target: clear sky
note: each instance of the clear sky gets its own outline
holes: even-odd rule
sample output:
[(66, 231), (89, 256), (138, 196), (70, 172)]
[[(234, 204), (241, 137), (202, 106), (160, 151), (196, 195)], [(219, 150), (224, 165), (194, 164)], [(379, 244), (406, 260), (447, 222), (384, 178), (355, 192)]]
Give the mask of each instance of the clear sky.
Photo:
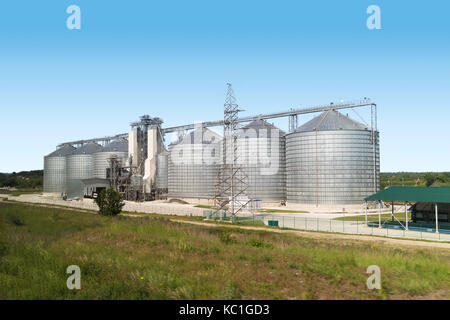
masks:
[[(31, 1), (3, 1), (0, 8), (0, 173), (43, 168), (43, 156), (53, 151), (58, 143), (68, 141), (127, 132), (130, 124), (143, 114), (161, 117), (165, 126), (179, 125), (197, 121), (219, 120), (222, 116), (227, 81), (233, 84), (238, 102), (247, 115), (287, 110), (292, 107), (308, 107), (333, 101), (371, 98), (378, 106), (382, 171), (450, 171), (450, 3), (446, 1), (382, 1), (378, 0), (316, 1), (237, 1), (233, 0), (221, 1), (147, 1), (53, 0)], [(69, 30), (66, 26), (66, 7), (76, 3), (81, 9), (81, 30)], [(381, 8), (381, 30), (368, 30), (366, 8), (373, 3)], [(275, 123), (285, 130), (288, 123), (286, 119)], [(368, 112), (357, 110), (367, 119)], [(358, 118), (350, 109), (349, 116)], [(300, 123), (310, 118), (302, 116)]]

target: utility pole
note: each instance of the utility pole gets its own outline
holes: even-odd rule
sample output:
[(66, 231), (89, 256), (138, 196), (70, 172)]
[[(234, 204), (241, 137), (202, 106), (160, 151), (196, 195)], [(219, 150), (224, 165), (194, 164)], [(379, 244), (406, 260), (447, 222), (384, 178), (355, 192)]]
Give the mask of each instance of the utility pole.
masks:
[(238, 136), (237, 132), (238, 126), (238, 116), (239, 112), (244, 111), (238, 108), (232, 86), (229, 82), (224, 108), (224, 128), (223, 149), (222, 160), (219, 166), (215, 197), (214, 198), (214, 206), (216, 209), (216, 213), (220, 214), (227, 205), (230, 213), (232, 222), (234, 222), (237, 214), (243, 210), (250, 200), (246, 195), (246, 191), (248, 187), (247, 176), (239, 162)]

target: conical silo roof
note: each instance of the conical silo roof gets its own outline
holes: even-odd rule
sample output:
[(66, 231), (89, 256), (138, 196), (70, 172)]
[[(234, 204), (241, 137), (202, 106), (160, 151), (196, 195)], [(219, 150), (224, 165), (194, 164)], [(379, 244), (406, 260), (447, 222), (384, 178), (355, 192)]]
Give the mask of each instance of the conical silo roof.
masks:
[(268, 134), (272, 137), (272, 130), (278, 130), (278, 136), (284, 136), (286, 133), (272, 124), (262, 119), (258, 119), (251, 122), (242, 128), (245, 130), (250, 129), (254, 129), (258, 135), (259, 137), (259, 130), (264, 129), (265, 131), (266, 129)]
[(125, 139), (121, 139), (119, 140), (115, 140), (107, 144), (101, 151), (102, 152), (128, 152), (128, 141), (124, 140)]
[(369, 130), (368, 126), (356, 121), (341, 113), (337, 111), (333, 110), (329, 110), (324, 112), (296, 129), (295, 132), (323, 131), (346, 130)]
[(86, 144), (72, 152), (71, 156), (72, 155), (80, 155), (84, 154), (89, 155), (98, 152), (102, 151), (103, 148), (99, 144), (90, 142)]
[(64, 146), (58, 149), (46, 156), (47, 157), (63, 157), (73, 153), (73, 152), (75, 149), (73, 146), (69, 145), (64, 145)]

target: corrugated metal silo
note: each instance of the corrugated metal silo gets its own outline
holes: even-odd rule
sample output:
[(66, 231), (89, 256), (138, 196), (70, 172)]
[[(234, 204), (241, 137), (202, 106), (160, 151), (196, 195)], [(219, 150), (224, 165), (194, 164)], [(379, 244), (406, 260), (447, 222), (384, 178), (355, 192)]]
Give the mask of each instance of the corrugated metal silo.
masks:
[(76, 149), (70, 145), (66, 145), (48, 155), (44, 157), (44, 168), (43, 187), (44, 193), (53, 193), (59, 195), (66, 192), (66, 180), (67, 176), (66, 165), (66, 156), (71, 153)]
[(193, 198), (213, 198), (215, 191), (215, 187), (217, 180), (217, 172), (218, 168), (217, 163), (220, 159), (220, 144), (221, 136), (206, 128), (199, 128), (187, 135), (183, 140), (172, 147), (170, 151), (168, 170), (168, 197)]
[(286, 137), (287, 201), (294, 203), (317, 204), (361, 204), (364, 198), (379, 189), (379, 155), (378, 132), (375, 132), (375, 146), (373, 142), (371, 128), (353, 120), (334, 110), (330, 110), (321, 114), (298, 128)]
[(106, 145), (101, 151), (96, 153), (93, 155), (94, 169), (94, 177), (103, 179), (107, 179), (107, 170), (110, 166), (110, 162), (108, 159), (114, 156), (118, 157), (121, 161), (122, 166), (124, 166), (128, 158), (128, 141), (123, 139), (115, 140)]
[(169, 152), (165, 150), (164, 151), (157, 155), (156, 164), (157, 168), (156, 169), (156, 173), (155, 184), (156, 188), (161, 189), (168, 189), (168, 172)]
[(255, 200), (278, 202), (286, 199), (286, 176), (285, 172), (286, 168), (285, 155), (285, 133), (273, 125), (263, 120), (257, 120), (250, 123), (238, 131), (238, 161), (247, 176), (248, 189), (246, 190), (246, 194), (250, 199)]
[(88, 143), (77, 149), (71, 154), (67, 156), (67, 193), (69, 198), (82, 197), (84, 196), (84, 192), (85, 186), (82, 180), (89, 179), (94, 177), (94, 167), (93, 154), (102, 150), (101, 146), (95, 143)]

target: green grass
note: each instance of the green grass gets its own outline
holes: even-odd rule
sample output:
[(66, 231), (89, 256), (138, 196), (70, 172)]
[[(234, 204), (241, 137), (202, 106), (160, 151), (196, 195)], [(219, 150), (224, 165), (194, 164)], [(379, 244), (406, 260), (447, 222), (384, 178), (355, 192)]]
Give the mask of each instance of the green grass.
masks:
[[(334, 220), (355, 221), (365, 221), (365, 215), (359, 215), (357, 216), (350, 216), (335, 218)], [(367, 220), (370, 222), (378, 222), (379, 220), (379, 215), (377, 214), (369, 214), (371, 215), (367, 215)], [(403, 221), (405, 221), (405, 213), (403, 212), (396, 212), (398, 213), (394, 213), (394, 217), (398, 220)], [(391, 221), (391, 215), (390, 213), (388, 214), (382, 214), (381, 216), (381, 220), (384, 221), (388, 220)], [(408, 212), (408, 218), (410, 221), (411, 217), (411, 213), (409, 212)]]
[[(266, 226), (262, 220), (254, 219), (251, 217), (242, 217), (236, 216), (235, 219), (234, 224), (237, 225), (254, 226), (272, 228), (267, 226)], [(231, 221), (230, 217), (226, 217), (228, 218), (222, 220), (218, 219), (210, 220), (206, 220), (207, 223), (223, 224), (228, 225), (232, 222)], [(203, 218), (198, 217), (195, 218), (201, 218), (198, 220), (205, 221)], [(191, 219), (195, 217), (189, 217), (189, 220), (193, 220)]]
[[(135, 218), (125, 216), (109, 217), (57, 208), (34, 207), (16, 203), (0, 203), (0, 299), (372, 299), (430, 297), (449, 298), (450, 253), (444, 249), (391, 246), (357, 240), (324, 240), (271, 232), (243, 230), (233, 228), (200, 226), (173, 222), (166, 217), (153, 215)], [(373, 291), (366, 288), (366, 267), (374, 264), (380, 266), (382, 274), (382, 291)], [(68, 290), (66, 268), (70, 265), (79, 265), (82, 273), (81, 290)]]

